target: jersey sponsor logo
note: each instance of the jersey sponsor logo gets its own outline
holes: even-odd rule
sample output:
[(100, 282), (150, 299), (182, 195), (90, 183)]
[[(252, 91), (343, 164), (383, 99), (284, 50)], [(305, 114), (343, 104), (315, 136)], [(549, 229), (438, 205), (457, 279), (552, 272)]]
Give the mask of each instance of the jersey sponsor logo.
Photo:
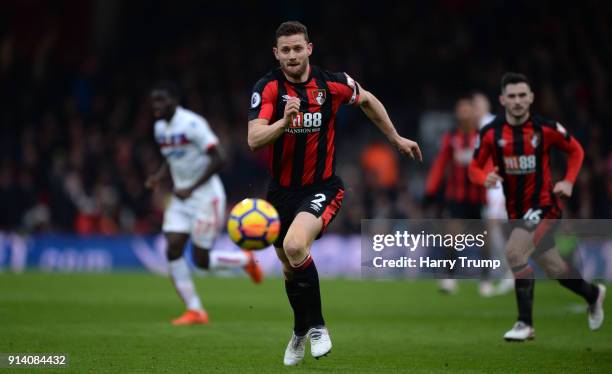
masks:
[(254, 92), (251, 97), (251, 108), (255, 108), (259, 106), (261, 102), (261, 96), (258, 92)]
[(174, 135), (162, 136), (157, 139), (162, 153), (166, 158), (179, 158), (183, 157), (186, 153), (185, 146), (191, 143), (185, 134), (172, 134)]
[(318, 105), (322, 105), (325, 103), (326, 99), (326, 91), (323, 89), (317, 89), (310, 91), (310, 93), (312, 97)]
[(298, 112), (294, 117), (288, 128), (285, 129), (285, 132), (293, 134), (305, 134), (317, 132), (321, 131), (322, 119), (322, 114), (319, 112), (310, 113), (312, 112)]
[(505, 156), (504, 161), (505, 169), (507, 174), (516, 175), (520, 175), (534, 173), (536, 169), (536, 155), (521, 155), (519, 156)]
[(186, 153), (186, 151), (178, 149), (176, 150), (162, 150), (162, 154), (167, 158), (170, 159), (175, 158), (179, 158), (183, 157)]
[(158, 143), (161, 148), (174, 147), (189, 144), (189, 140), (186, 135), (181, 133), (182, 134), (174, 134), (166, 136), (161, 136), (157, 138)]

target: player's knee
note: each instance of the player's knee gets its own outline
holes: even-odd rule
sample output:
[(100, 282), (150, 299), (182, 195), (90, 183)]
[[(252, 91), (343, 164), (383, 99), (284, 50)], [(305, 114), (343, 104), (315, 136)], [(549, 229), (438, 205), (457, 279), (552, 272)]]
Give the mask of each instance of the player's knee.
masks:
[(306, 250), (306, 245), (305, 241), (299, 239), (299, 238), (287, 236), (283, 243), (283, 248), (286, 254), (289, 259), (300, 259), (304, 257)]
[(183, 254), (183, 250), (184, 252), (183, 246), (178, 241), (168, 240), (168, 245), (166, 253), (166, 256), (169, 262), (177, 259), (180, 258)]
[(567, 267), (563, 261), (559, 261), (551, 260), (547, 259), (544, 255), (535, 259), (539, 266), (543, 269), (546, 274), (548, 278), (557, 279), (561, 278), (566, 275), (567, 271)]
[(519, 248), (513, 247), (511, 247), (507, 249), (506, 256), (508, 263), (511, 267), (518, 266), (525, 264), (527, 262), (528, 258)]
[(210, 261), (209, 250), (205, 249), (199, 248), (194, 247), (192, 253), (192, 257), (194, 264), (200, 268), (204, 269), (208, 269), (210, 264)]

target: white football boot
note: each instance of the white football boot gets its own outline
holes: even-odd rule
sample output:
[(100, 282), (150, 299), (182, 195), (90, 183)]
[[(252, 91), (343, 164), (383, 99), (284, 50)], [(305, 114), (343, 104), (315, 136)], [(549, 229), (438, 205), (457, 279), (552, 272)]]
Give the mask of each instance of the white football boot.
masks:
[(493, 296), (495, 291), (492, 282), (489, 280), (481, 280), (479, 284), (478, 292), (481, 297), (489, 297)]
[(603, 303), (606, 296), (606, 288), (603, 284), (598, 284), (599, 293), (597, 299), (593, 304), (588, 306), (588, 321), (590, 330), (595, 330), (599, 329), (602, 325), (604, 320), (604, 316)]
[(284, 366), (292, 366), (296, 365), (303, 360), (305, 353), (305, 346), (308, 339), (308, 333), (304, 336), (298, 336), (293, 333), (292, 337), (287, 346), (284, 357)]
[(533, 339), (535, 338), (535, 329), (521, 321), (517, 321), (514, 325), (513, 328), (505, 333), (504, 338), (507, 341), (515, 341), (520, 342)]
[(331, 340), (328, 331), (326, 327), (321, 327), (319, 328), (311, 328), (308, 333), (310, 339), (311, 349), (311, 353), (314, 358), (318, 359), (330, 353), (332, 346)]
[(439, 291), (443, 293), (449, 294), (453, 294), (457, 292), (458, 290), (458, 284), (456, 279), (443, 279), (439, 280)]
[(515, 282), (514, 277), (513, 279), (512, 274), (509, 274), (511, 275), (504, 277), (506, 278), (501, 279), (495, 291), (495, 295), (504, 295), (514, 290)]

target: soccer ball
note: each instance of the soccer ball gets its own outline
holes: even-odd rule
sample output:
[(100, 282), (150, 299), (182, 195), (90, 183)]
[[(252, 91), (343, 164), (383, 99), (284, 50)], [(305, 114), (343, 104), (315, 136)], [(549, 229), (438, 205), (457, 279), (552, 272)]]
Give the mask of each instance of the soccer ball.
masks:
[(274, 243), (278, 237), (280, 230), (280, 222), (278, 214), (275, 208), (269, 203), (263, 199), (246, 198), (234, 206), (231, 211), (227, 226), (227, 230), (232, 241), (242, 248), (249, 250), (257, 250), (265, 248)]

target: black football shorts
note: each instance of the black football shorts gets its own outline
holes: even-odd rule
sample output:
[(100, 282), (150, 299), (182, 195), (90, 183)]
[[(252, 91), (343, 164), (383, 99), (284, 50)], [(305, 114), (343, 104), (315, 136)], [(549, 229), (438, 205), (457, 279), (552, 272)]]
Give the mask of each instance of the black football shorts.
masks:
[(512, 220), (512, 228), (521, 228), (534, 233), (533, 242), (535, 249), (532, 256), (537, 257), (555, 246), (554, 235), (560, 223), (559, 219), (563, 216), (560, 208), (555, 205), (531, 208), (526, 211), (522, 219)]
[(273, 205), (279, 213), (281, 224), (281, 231), (275, 243), (275, 247), (282, 247), (283, 242), (288, 230), (296, 215), (300, 212), (307, 212), (323, 219), (323, 227), (316, 239), (320, 238), (337, 214), (341, 206), (344, 194), (344, 186), (342, 181), (338, 176), (333, 176), (321, 183), (303, 188), (297, 189), (283, 188), (272, 182), (268, 190), (267, 197), (267, 201)]

